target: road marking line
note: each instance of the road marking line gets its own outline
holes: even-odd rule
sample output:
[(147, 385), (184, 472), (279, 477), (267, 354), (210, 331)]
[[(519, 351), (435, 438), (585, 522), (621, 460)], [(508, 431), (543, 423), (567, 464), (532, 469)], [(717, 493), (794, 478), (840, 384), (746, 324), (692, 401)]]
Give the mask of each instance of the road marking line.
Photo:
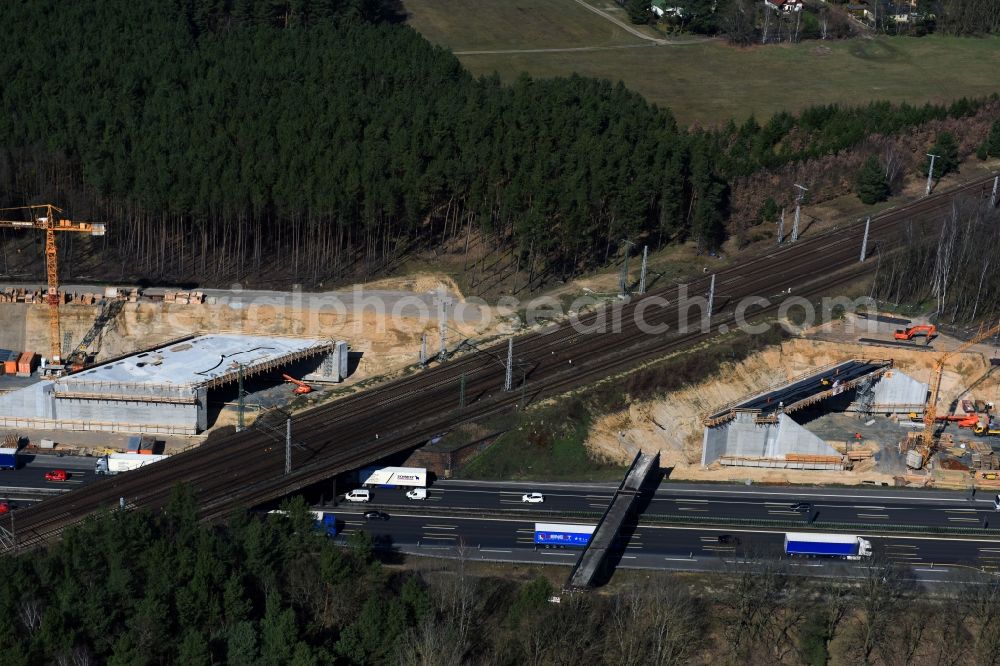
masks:
[(543, 550), (538, 552), (543, 555), (565, 556), (574, 557), (578, 555), (578, 553), (570, 553), (556, 552), (549, 550)]
[(987, 552), (996, 553), (1000, 553), (1000, 548), (979, 548), (980, 551)]
[(684, 511), (707, 512), (708, 510), (707, 508), (691, 507), (685, 507), (681, 506), (683, 507), (678, 507), (678, 510)]
[(424, 529), (448, 529), (450, 530), (457, 529), (457, 526), (453, 525), (434, 525), (428, 524), (424, 525)]
[(637, 556), (622, 555), (621, 558), (622, 559), (637, 559)]
[(858, 517), (872, 518), (885, 519), (889, 519), (889, 516), (884, 514), (870, 514), (858, 513)]
[(959, 522), (974, 522), (978, 523), (981, 521), (977, 518), (968, 518), (948, 517), (948, 521)]
[(708, 500), (702, 499), (676, 499), (675, 501), (678, 503), (708, 503)]
[(686, 558), (680, 558), (664, 557), (663, 559), (667, 561), (673, 561), (694, 562), (698, 560), (694, 557)]
[(425, 534), (420, 537), (422, 539), (449, 540), (456, 540), (457, 537), (453, 535), (441, 535)]
[(890, 544), (885, 547), (888, 548), (909, 548), (914, 549), (918, 547), (912, 544)]
[(941, 568), (920, 568), (914, 567), (914, 571), (936, 572), (942, 572), (946, 573), (950, 571), (949, 569)]
[(872, 506), (860, 505), (856, 505), (852, 508), (858, 509), (873, 510), (887, 510), (882, 506)]
[(498, 549), (482, 548), (481, 547), (480, 552), (489, 552), (506, 553), (510, 553), (513, 551), (509, 549)]
[(796, 511), (786, 510), (768, 510), (768, 515), (800, 515), (800, 513)]
[(944, 512), (949, 513), (975, 513), (978, 511), (975, 509), (973, 509), (944, 509)]

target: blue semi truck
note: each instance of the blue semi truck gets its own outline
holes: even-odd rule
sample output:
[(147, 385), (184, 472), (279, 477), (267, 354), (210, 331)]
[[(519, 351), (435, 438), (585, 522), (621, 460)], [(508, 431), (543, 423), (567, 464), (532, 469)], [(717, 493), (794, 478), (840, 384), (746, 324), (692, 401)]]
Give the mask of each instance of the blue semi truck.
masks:
[(784, 542), (785, 554), (790, 556), (827, 557), (858, 560), (872, 555), (872, 546), (870, 541), (858, 536), (839, 534), (817, 533), (786, 533)]
[(18, 448), (0, 448), (0, 469), (9, 470), (15, 470), (18, 466)]
[(592, 525), (558, 524), (535, 523), (534, 544), (549, 547), (585, 547), (589, 542), (596, 527)]
[(312, 511), (316, 517), (315, 523), (318, 530), (328, 536), (333, 537), (337, 535), (337, 522), (334, 514), (321, 511)]

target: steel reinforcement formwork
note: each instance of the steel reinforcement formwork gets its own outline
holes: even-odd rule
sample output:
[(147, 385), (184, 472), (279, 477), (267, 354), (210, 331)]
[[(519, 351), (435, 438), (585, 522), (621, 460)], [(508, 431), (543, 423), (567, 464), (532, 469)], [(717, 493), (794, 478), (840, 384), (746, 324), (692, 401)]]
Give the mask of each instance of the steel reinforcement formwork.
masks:
[(893, 367), (893, 360), (875, 360), (853, 359), (848, 361), (831, 364), (798, 376), (791, 380), (778, 383), (757, 394), (728, 404), (705, 417), (702, 423), (707, 427), (715, 427), (732, 420), (739, 414), (751, 414), (757, 423), (776, 423), (778, 414), (790, 413), (851, 390), (870, 377), (879, 377)]

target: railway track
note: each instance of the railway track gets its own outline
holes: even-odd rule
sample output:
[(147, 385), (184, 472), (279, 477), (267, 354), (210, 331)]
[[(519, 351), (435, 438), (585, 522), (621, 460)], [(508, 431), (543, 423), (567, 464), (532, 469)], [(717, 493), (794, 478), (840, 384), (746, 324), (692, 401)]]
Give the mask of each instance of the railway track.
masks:
[[(237, 508), (251, 506), (286, 495), (340, 473), (412, 447), (463, 422), (479, 419), (580, 387), (673, 352), (689, 348), (736, 325), (740, 299), (757, 296), (768, 299), (746, 317), (768, 318), (781, 308), (782, 297), (816, 298), (857, 279), (874, 268), (874, 261), (858, 262), (864, 224), (853, 223), (737, 263), (717, 272), (715, 305), (708, 327), (702, 327), (703, 311), (680, 306), (685, 293), (697, 298), (709, 290), (709, 275), (686, 284), (661, 288), (633, 301), (588, 314), (515, 338), (514, 347), (518, 369), (513, 392), (503, 392), (505, 343), (296, 415), (293, 420), (292, 474), (284, 474), (284, 438), (259, 427), (224, 437), (155, 465), (104, 480), (18, 512), (16, 535), (11, 536), (11, 519), (5, 515), (0, 524), (9, 533), (0, 540), (0, 548), (30, 549), (57, 538), (65, 528), (103, 509), (115, 509), (123, 496), (130, 506), (157, 509), (165, 505), (175, 484), (186, 483), (196, 492), (204, 520), (220, 520)], [(878, 242), (886, 252), (908, 222), (933, 220), (948, 212), (956, 200), (987, 197), (988, 177), (872, 218), (869, 248)], [(609, 332), (596, 330), (611, 315), (620, 323)], [(466, 407), (458, 406), (459, 384), (465, 381)]]

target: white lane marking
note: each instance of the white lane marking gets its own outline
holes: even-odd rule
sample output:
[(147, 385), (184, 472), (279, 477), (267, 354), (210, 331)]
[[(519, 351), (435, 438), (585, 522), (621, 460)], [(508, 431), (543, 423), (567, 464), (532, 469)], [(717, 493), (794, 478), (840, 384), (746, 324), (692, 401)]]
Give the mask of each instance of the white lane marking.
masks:
[(967, 509), (944, 509), (944, 512), (949, 513), (975, 513), (978, 511), (975, 509), (969, 508)]
[(679, 503), (708, 503), (708, 500), (700, 499), (676, 499), (675, 501)]
[(665, 557), (661, 559), (668, 561), (675, 561), (690, 562), (694, 562), (698, 559), (693, 557), (689, 558), (681, 558)]
[(871, 514), (860, 513), (856, 514), (860, 517), (871, 518), (885, 519), (889, 519), (889, 516), (885, 514)]
[(576, 557), (579, 553), (568, 553), (556, 552), (549, 550), (543, 550), (538, 552), (543, 555), (565, 556), (572, 557)]
[(447, 540), (456, 540), (457, 537), (453, 535), (441, 535), (425, 534), (420, 537), (422, 539)]
[(881, 506), (856, 505), (852, 507), (856, 509), (875, 510), (886, 510), (885, 507)]
[(950, 517), (949, 515), (948, 519), (949, 521), (958, 522), (974, 522), (978, 523), (981, 521), (977, 518), (968, 518)]
[(437, 525), (428, 524), (424, 525), (424, 529), (445, 529), (450, 530), (457, 529), (457, 526), (453, 525)]
[(479, 552), (487, 552), (506, 553), (510, 553), (513, 551), (509, 549), (499, 549), (485, 548), (481, 548)]
[(622, 559), (637, 559), (637, 556), (622, 555), (621, 558)]
[(690, 507), (685, 507), (681, 506), (683, 507), (678, 507), (678, 510), (682, 511), (703, 512), (708, 512), (708, 508)]
[(932, 572), (937, 573), (941, 572), (942, 573), (946, 573), (951, 570), (944, 568), (922, 568), (914, 567), (913, 570), (916, 571)]

